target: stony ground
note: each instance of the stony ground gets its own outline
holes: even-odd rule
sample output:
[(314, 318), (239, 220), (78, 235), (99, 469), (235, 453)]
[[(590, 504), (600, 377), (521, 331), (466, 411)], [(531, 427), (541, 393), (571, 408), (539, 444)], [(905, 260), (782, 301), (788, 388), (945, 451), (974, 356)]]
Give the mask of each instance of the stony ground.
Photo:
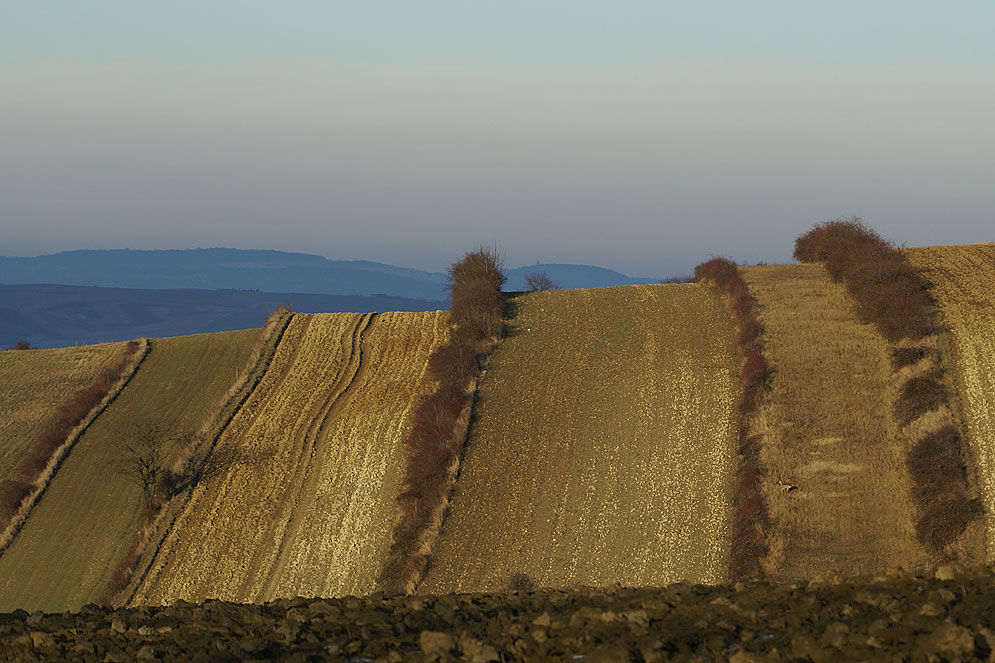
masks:
[(995, 642), (995, 576), (990, 568), (967, 570), (949, 566), (927, 574), (894, 574), (845, 580), (831, 579), (791, 584), (757, 584), (715, 587), (679, 584), (660, 589), (590, 588), (400, 598), (286, 599), (258, 606), (216, 602), (112, 610), (88, 604), (78, 613), (48, 614), (20, 611), (0, 615), (0, 660), (49, 660), (59, 658), (84, 661), (187, 660), (504, 661), (531, 660), (598, 661), (727, 660), (739, 663), (770, 661), (992, 661)]

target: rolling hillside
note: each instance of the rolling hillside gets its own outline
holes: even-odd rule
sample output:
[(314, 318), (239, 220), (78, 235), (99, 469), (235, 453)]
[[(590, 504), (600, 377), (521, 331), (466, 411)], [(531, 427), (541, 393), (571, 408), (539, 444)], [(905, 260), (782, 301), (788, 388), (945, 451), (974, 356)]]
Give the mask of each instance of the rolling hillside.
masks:
[(56, 415), (59, 405), (72, 397), (77, 391), (93, 382), (103, 368), (112, 368), (125, 354), (125, 343), (95, 345), (41, 350), (0, 352), (0, 481), (7, 479), (27, 450), (32, 440)]
[(593, 584), (659, 585), (683, 579), (699, 582), (719, 582), (727, 574), (735, 432), (734, 417), (738, 388), (731, 321), (721, 301), (705, 285), (687, 284), (537, 292), (517, 297), (512, 330), (489, 360), (480, 388), (461, 474), (421, 593), (492, 591), (530, 584), (547, 587)]
[(888, 344), (872, 325), (860, 323), (845, 286), (833, 282), (820, 264), (740, 268), (753, 295), (757, 298), (764, 328), (764, 354), (773, 369), (770, 392), (763, 409), (762, 459), (767, 468), (767, 499), (771, 514), (770, 554), (764, 563), (771, 578), (785, 580), (813, 577), (835, 571), (847, 575), (879, 573), (892, 567), (919, 568), (928, 560), (915, 538), (909, 479), (892, 412), (891, 369)]
[(986, 562), (995, 562), (995, 244), (976, 245), (928, 247), (907, 249), (905, 253), (931, 284), (930, 292), (937, 301), (943, 325), (949, 329), (953, 345), (957, 392), (961, 411), (967, 424), (968, 439), (986, 515)]
[(249, 602), (302, 595), (337, 595), (372, 592), (386, 555), (403, 463), (400, 442), (406, 432), (407, 413), (417, 398), (434, 387), (426, 374), (428, 354), (447, 338), (446, 312), (420, 313), (295, 315), (263, 380), (221, 438), (213, 454), (225, 460), (222, 470), (204, 480), (175, 524), (134, 599), (134, 603), (167, 603), (176, 599), (199, 600), (210, 597)]
[(0, 612), (17, 609), (57, 611), (75, 609), (100, 597), (117, 564), (130, 545), (141, 522), (142, 503), (141, 488), (135, 480), (113, 471), (120, 458), (120, 440), (134, 433), (136, 423), (158, 424), (164, 430), (181, 434), (195, 432), (214, 403), (225, 393), (242, 367), (259, 332), (250, 330), (152, 340), (150, 353), (128, 385), (78, 441), (12, 544), (0, 557)]
[[(477, 393), (465, 458), (420, 593), (492, 592), (516, 588), (722, 582), (728, 572), (739, 392), (735, 332), (726, 306), (709, 286), (672, 284), (512, 294), (507, 334), (489, 359)], [(289, 597), (365, 595), (375, 591), (390, 542), (404, 465), (402, 445), (414, 403), (436, 386), (427, 369), (428, 356), (449, 337), (447, 312), (293, 315), (261, 380), (218, 439), (204, 477), (138, 575), (132, 606), (214, 598), (253, 603)], [(850, 294), (817, 264), (739, 268), (759, 305), (764, 355), (773, 368), (760, 419), (765, 489), (770, 512), (765, 569), (773, 581), (926, 567), (938, 562), (915, 538), (904, 437), (892, 413), (898, 388), (889, 345), (873, 326), (859, 322)], [(72, 610), (101, 596), (142, 520), (139, 485), (111, 471), (120, 441), (145, 421), (182, 435), (197, 429), (246, 361), (258, 330), (152, 340), (151, 352), (119, 396), (82, 436), (9, 549), (0, 555), (0, 610)], [(995, 359), (995, 245), (909, 249), (906, 253), (930, 281), (953, 346), (956, 404), (969, 429), (971, 479), (979, 482), (988, 517), (986, 542), (972, 527), (960, 549), (968, 563), (995, 549)], [(0, 354), (1, 471), (15, 463), (21, 433), (41, 424), (62, 395), (122, 355), (122, 344)]]

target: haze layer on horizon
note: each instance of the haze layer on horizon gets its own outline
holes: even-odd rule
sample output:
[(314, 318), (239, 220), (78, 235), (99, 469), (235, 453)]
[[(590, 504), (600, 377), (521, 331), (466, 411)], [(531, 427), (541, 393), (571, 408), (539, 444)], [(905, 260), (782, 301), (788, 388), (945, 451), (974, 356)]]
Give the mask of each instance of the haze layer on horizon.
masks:
[(991, 241), (995, 215), (995, 5), (988, 2), (631, 2), (363, 3), (242, 1), (150, 3), (99, 0), (91, 3), (20, 3), (3, 9), (0, 28), (0, 223), (4, 255), (32, 255), (76, 248), (273, 248), (437, 270), (480, 241), (499, 244), (511, 265), (548, 262), (595, 264), (638, 276), (662, 277), (686, 272), (712, 254), (749, 262), (790, 260), (792, 240), (815, 222), (858, 214), (888, 238), (911, 245)]

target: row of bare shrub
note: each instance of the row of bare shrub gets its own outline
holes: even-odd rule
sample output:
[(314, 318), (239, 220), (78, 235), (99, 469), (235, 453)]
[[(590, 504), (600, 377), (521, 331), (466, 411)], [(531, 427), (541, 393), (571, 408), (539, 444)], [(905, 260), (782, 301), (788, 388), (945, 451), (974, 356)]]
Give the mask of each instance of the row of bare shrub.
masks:
[(38, 500), (76, 440), (97, 415), (116, 395), (131, 377), (148, 350), (147, 339), (128, 341), (123, 357), (115, 366), (104, 368), (92, 383), (81, 389), (59, 407), (54, 418), (33, 439), (25, 455), (17, 465), (12, 476), (0, 483), (0, 551), (6, 549), (19, 529), (32, 505)]
[(770, 369), (763, 353), (761, 339), (764, 329), (757, 316), (757, 305), (736, 265), (725, 258), (715, 258), (697, 266), (694, 273), (695, 281), (713, 285), (721, 294), (734, 320), (740, 361), (739, 376), (742, 388), (742, 396), (739, 407), (738, 461), (735, 476), (730, 571), (730, 578), (736, 580), (759, 579), (764, 576), (762, 561), (767, 554), (766, 535), (769, 528), (769, 515), (762, 485), (765, 469), (760, 458), (762, 437), (755, 429), (754, 422), (769, 382)]
[(932, 305), (931, 299), (918, 272), (895, 247), (869, 228), (858, 217), (821, 223), (795, 241), (794, 257), (801, 263), (821, 263), (835, 281), (844, 283), (856, 303), (858, 313), (863, 321), (875, 324), (885, 338), (893, 342), (903, 339), (919, 339), (931, 334), (935, 326), (931, 313)]
[(156, 499), (146, 511), (144, 520), (133, 541), (115, 568), (104, 589), (102, 601), (109, 604), (123, 604), (130, 600), (137, 588), (138, 583), (147, 571), (177, 516), (189, 497), (193, 488), (206, 472), (215, 445), (225, 429), (251, 394), (266, 372), (293, 314), (289, 308), (281, 305), (269, 315), (248, 355), (247, 360), (229, 389), (209, 411), (198, 431), (191, 435), (175, 455), (169, 467), (162, 467), (155, 492)]
[(950, 416), (949, 395), (943, 381), (940, 355), (934, 338), (939, 328), (934, 318), (936, 307), (928, 291), (928, 285), (900, 250), (869, 228), (858, 218), (831, 221), (819, 224), (796, 240), (794, 255), (800, 262), (821, 262), (835, 281), (844, 283), (856, 303), (859, 315), (866, 322), (874, 324), (891, 343), (892, 365), (899, 385), (893, 413), (911, 444), (906, 459), (912, 483), (912, 495), (917, 507), (916, 534), (921, 543), (937, 553), (953, 542), (981, 512), (980, 501), (970, 499), (965, 463), (964, 440)]
[(500, 258), (494, 249), (481, 248), (467, 254), (449, 269), (450, 309), (450, 340), (431, 355), (428, 363), (429, 371), (438, 384), (437, 390), (420, 400), (414, 410), (411, 429), (403, 442), (406, 462), (402, 491), (396, 502), (396, 519), (391, 546), (381, 581), (385, 594), (394, 595), (412, 592), (427, 570), (431, 550), (437, 536), (456, 476), (469, 425), (472, 401), (483, 359), (499, 340), (503, 328), (504, 299), (500, 289), (505, 281)]

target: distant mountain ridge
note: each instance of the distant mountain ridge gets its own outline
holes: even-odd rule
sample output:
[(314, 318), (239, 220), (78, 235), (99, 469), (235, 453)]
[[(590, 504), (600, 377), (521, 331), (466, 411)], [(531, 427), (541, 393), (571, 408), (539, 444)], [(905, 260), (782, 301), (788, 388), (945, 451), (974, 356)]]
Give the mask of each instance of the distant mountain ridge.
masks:
[[(51, 284), (148, 289), (226, 289), (342, 295), (382, 295), (436, 301), (445, 299), (446, 275), (365, 260), (330, 260), (318, 255), (268, 250), (209, 248), (204, 249), (150, 250), (115, 249), (69, 251), (33, 257), (0, 257), (0, 284)], [(633, 278), (612, 270), (584, 265), (556, 264), (539, 264), (507, 270), (507, 290), (525, 289), (524, 278), (528, 272), (544, 271), (563, 288), (597, 287), (651, 283), (656, 280)]]
[(260, 327), (270, 312), (282, 304), (300, 313), (345, 312), (421, 311), (445, 309), (446, 301), (381, 296), (275, 293), (240, 290), (159, 289), (108, 288), (88, 286), (27, 284), (23, 285), (0, 285), (0, 350), (23, 340), (36, 347), (54, 347), (124, 340), (142, 336), (162, 337)]

